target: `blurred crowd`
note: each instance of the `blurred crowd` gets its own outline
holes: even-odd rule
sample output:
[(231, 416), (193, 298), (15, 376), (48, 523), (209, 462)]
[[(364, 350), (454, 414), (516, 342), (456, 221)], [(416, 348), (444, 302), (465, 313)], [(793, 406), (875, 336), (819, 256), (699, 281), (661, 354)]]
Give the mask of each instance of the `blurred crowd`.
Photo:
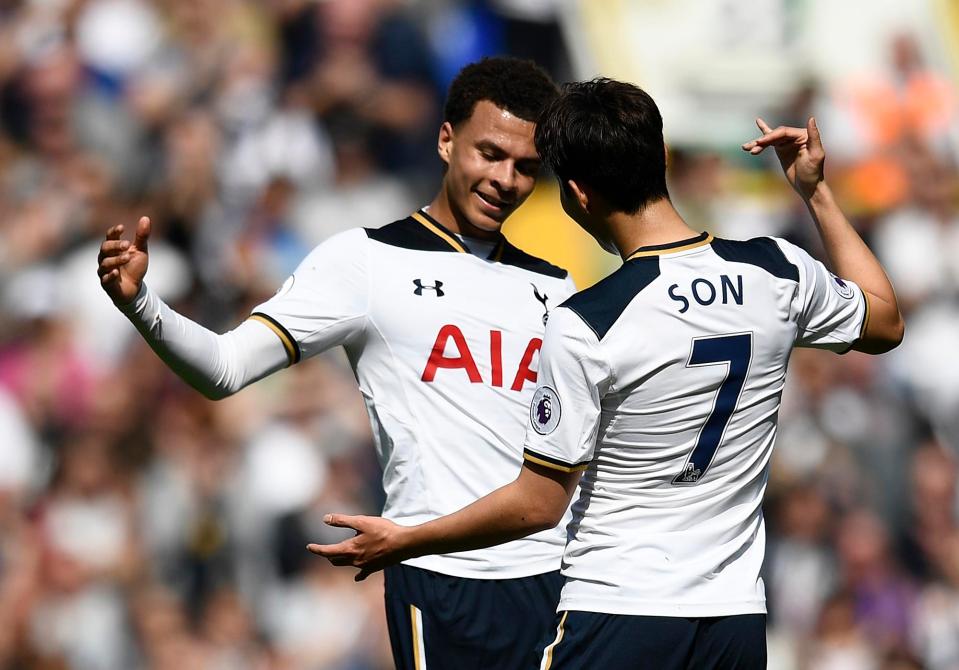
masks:
[[(215, 331), (232, 327), (275, 290), (311, 247), (342, 229), (387, 224), (428, 201), (441, 173), (434, 147), (444, 89), (460, 66), (488, 52), (534, 57), (560, 81), (572, 77), (555, 2), (366, 0), (0, 0), (0, 668), (318, 668), (372, 670), (391, 667), (379, 580), (354, 584), (351, 570), (335, 569), (304, 551), (305, 543), (339, 537), (321, 523), (328, 510), (377, 513), (382, 497), (367, 418), (345, 359), (336, 353), (305, 362), (221, 402), (208, 402), (168, 372), (101, 292), (95, 271), (98, 243), (107, 227), (149, 214), (154, 222), (149, 283), (169, 304)], [(815, 112), (826, 141), (828, 175), (855, 224), (887, 266), (907, 313), (904, 346), (883, 358), (796, 351), (767, 495), (770, 667), (866, 670), (959, 669), (959, 360), (953, 347), (959, 327), (959, 182), (956, 169), (958, 116), (955, 81), (929, 68), (914, 38), (895, 38), (884, 70), (832, 87), (810, 79), (786, 103), (766, 111), (770, 121), (799, 123)], [(762, 162), (738, 154), (739, 137), (726, 149), (671, 146), (670, 188), (679, 210), (696, 226), (732, 238), (774, 233), (821, 253), (809, 217), (781, 179), (774, 157)]]

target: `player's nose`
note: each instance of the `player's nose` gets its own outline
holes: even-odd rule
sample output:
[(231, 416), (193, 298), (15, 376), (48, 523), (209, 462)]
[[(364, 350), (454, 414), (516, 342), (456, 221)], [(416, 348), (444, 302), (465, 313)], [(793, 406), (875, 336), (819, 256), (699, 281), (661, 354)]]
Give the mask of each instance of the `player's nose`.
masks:
[(512, 161), (502, 161), (497, 164), (492, 175), (491, 180), (493, 184), (499, 191), (511, 194), (516, 190), (516, 170)]

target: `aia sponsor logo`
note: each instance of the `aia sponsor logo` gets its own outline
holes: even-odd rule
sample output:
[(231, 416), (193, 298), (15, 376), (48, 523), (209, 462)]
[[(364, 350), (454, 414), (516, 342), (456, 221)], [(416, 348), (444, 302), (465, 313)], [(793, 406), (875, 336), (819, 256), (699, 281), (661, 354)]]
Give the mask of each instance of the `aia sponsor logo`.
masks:
[[(449, 374), (465, 374), (470, 383), (482, 383), (486, 382), (495, 387), (504, 387), (504, 366), (502, 344), (502, 330), (489, 330), (489, 346), (490, 380), (483, 380), (474, 354), (460, 328), (452, 324), (448, 324), (441, 327), (436, 337), (421, 377), (422, 381), (429, 383), (434, 382), (440, 370), (450, 370)], [(539, 352), (543, 341), (539, 338), (532, 338), (527, 345), (523, 354), (516, 366), (509, 388), (514, 391), (522, 391), (527, 381), (536, 383), (538, 373), (531, 368), (534, 356)], [(448, 348), (451, 349), (451, 356), (446, 354)], [(463, 372), (454, 373), (455, 369)]]

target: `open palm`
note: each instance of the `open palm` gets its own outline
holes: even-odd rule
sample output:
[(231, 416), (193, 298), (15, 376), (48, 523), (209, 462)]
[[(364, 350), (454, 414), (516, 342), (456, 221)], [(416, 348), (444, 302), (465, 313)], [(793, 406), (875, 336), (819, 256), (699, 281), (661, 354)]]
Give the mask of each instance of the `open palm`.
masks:
[(148, 267), (148, 240), (151, 233), (151, 223), (149, 217), (141, 217), (138, 223), (134, 242), (120, 239), (125, 229), (121, 224), (108, 229), (98, 257), (98, 273), (103, 288), (113, 301), (117, 304), (129, 303), (137, 296)]

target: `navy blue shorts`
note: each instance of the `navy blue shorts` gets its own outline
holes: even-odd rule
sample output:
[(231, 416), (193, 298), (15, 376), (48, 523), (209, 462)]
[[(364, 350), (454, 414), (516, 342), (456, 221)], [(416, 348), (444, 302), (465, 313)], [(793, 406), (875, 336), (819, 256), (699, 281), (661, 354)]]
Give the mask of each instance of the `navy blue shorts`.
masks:
[(556, 607), (564, 580), (558, 571), (523, 578), (494, 580), (459, 578), (399, 564), (385, 569), (385, 592), (387, 620), (395, 665), (398, 670), (526, 670), (534, 666), (537, 652), (556, 625)]
[(765, 614), (753, 614), (700, 618), (614, 615), (579, 611), (559, 612), (558, 622), (547, 644), (542, 646), (538, 665), (541, 669), (564, 670), (596, 669), (615, 670), (766, 670)]

